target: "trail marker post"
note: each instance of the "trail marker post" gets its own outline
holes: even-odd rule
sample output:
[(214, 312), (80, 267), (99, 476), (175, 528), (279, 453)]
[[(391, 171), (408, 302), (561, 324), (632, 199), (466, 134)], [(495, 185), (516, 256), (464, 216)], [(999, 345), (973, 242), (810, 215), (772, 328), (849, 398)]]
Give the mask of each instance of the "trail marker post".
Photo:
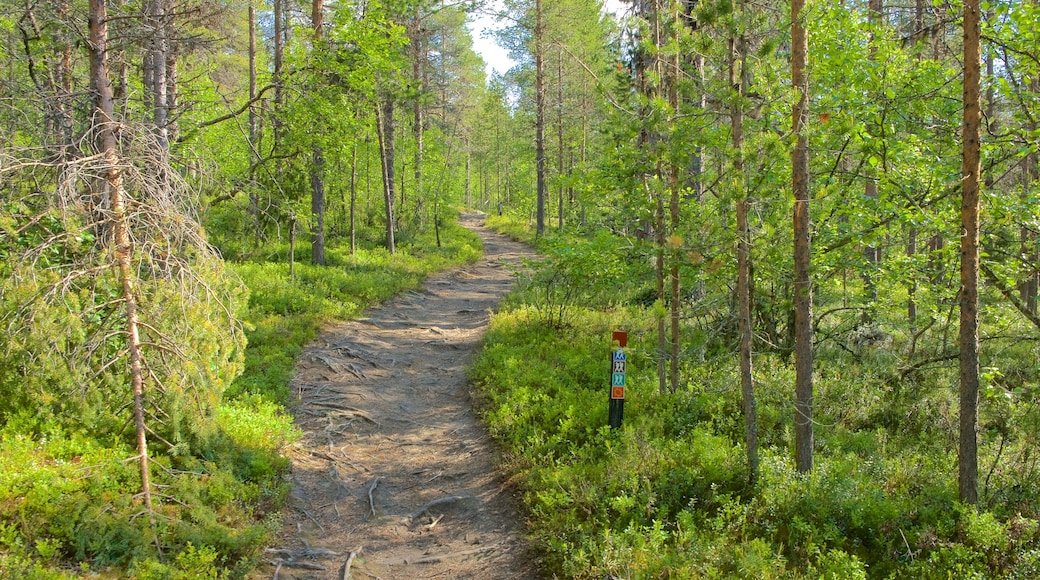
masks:
[(610, 392), (608, 412), (608, 419), (611, 429), (618, 429), (622, 424), (625, 393), (626, 357), (624, 350), (627, 344), (627, 331), (613, 331), (612, 336), (612, 343), (617, 342), (619, 347), (612, 352), (611, 359)]

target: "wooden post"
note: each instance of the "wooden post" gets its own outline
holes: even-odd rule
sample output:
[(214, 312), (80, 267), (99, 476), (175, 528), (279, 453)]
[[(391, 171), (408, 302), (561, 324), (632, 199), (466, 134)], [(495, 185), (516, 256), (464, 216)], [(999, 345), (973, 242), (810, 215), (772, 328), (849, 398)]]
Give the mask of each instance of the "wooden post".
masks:
[(627, 332), (615, 330), (612, 334), (612, 343), (617, 342), (619, 347), (611, 353), (611, 376), (608, 415), (608, 421), (611, 428), (616, 429), (620, 428), (623, 418), (624, 399), (625, 393), (626, 359), (624, 348), (627, 344)]

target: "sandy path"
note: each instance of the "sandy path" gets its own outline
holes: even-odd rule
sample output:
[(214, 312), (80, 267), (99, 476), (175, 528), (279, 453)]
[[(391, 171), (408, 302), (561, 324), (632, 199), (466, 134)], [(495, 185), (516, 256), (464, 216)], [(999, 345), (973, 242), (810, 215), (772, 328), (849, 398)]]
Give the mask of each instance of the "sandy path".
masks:
[(423, 290), (404, 294), (370, 311), (367, 318), (339, 324), (325, 332), (301, 357), (293, 387), (301, 395), (297, 422), (306, 435), (292, 453), (293, 492), (281, 545), (264, 556), (270, 566), (263, 572), (279, 578), (343, 578), (348, 559), (350, 578), (417, 579), (424, 578), (539, 578), (540, 574), (527, 545), (510, 490), (495, 470), (495, 455), (486, 431), (473, 414), (464, 371), (488, 323), (489, 313), (511, 287), (520, 258), (531, 256), (529, 248), (483, 228), (481, 216), (465, 215), (461, 222), (479, 233), (485, 244), (485, 257), (479, 263), (428, 279)]

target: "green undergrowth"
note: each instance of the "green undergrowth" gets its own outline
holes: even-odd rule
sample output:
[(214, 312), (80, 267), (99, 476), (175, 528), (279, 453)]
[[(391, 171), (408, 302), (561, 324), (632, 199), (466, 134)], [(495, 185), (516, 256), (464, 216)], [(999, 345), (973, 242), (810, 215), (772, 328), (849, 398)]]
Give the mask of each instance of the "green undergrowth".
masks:
[[(793, 468), (793, 413), (789, 393), (795, 374), (786, 358), (766, 353), (755, 357), (762, 473), (755, 487), (748, 486), (736, 355), (723, 355), (684, 363), (685, 386), (676, 393), (659, 393), (655, 376), (656, 326), (652, 308), (632, 307), (594, 310), (571, 305), (565, 324), (549, 324), (541, 308), (514, 297), (511, 310), (497, 313), (471, 371), (483, 417), (502, 448), (510, 474), (517, 481), (549, 573), (572, 578), (1034, 578), (1040, 571), (1037, 482), (1013, 469), (994, 469), (983, 492), (988, 499), (980, 511), (958, 504), (956, 484), (955, 393), (919, 387), (915, 395), (902, 394), (909, 386), (886, 384), (886, 376), (868, 360), (838, 368), (826, 364), (817, 385), (817, 455), (813, 472), (801, 475)], [(627, 391), (622, 429), (607, 428), (610, 331), (629, 330)], [(984, 435), (982, 460), (987, 466), (1002, 452), (1005, 463), (1012, 451)], [(892, 413), (907, 417), (905, 421), (891, 421)]]
[[(282, 450), (299, 436), (286, 407), (292, 404), (288, 387), (297, 355), (327, 322), (358, 316), (365, 308), (415, 286), (430, 272), (477, 260), (482, 252), (478, 235), (455, 224), (442, 226), (440, 248), (431, 236), (405, 237), (394, 256), (369, 244), (353, 255), (334, 243), (328, 250), (328, 266), (318, 267), (302, 261), (310, 256), (298, 253), (293, 275), (289, 274), (288, 248), (268, 244), (254, 255), (232, 248), (230, 266), (248, 289), (248, 308), (242, 308), (248, 341), (244, 356), (239, 350), (225, 374), (242, 373), (219, 394), (208, 418), (213, 427), (182, 442), (151, 440), (154, 513), (146, 513), (138, 496), (140, 480), (131, 426), (115, 432), (96, 430), (60, 415), (61, 401), (47, 393), (76, 393), (75, 384), (25, 390), (23, 398), (47, 396), (21, 411), (4, 408), (0, 425), (0, 578), (38, 579), (86, 577), (151, 579), (242, 578), (254, 570), (277, 530), (278, 516), (290, 489), (285, 476), (290, 465)], [(0, 371), (35, 361), (49, 369), (61, 361), (36, 356), (26, 347), (22, 359), (0, 357)], [(108, 389), (125, 389), (125, 385), (113, 382)]]
[(515, 240), (520, 241), (533, 245), (537, 245), (538, 240), (532, 229), (524, 222), (510, 214), (489, 214), (486, 219), (486, 225), (490, 228), (500, 233), (507, 235)]

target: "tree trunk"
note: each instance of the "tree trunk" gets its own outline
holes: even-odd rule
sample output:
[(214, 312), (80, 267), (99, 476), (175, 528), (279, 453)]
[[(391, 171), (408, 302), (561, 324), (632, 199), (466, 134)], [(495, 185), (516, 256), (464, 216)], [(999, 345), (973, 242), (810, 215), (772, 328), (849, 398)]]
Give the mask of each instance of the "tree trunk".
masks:
[(798, 139), (792, 153), (792, 170), (794, 250), (795, 366), (796, 373), (795, 398), (795, 424), (796, 468), (802, 473), (811, 471), (813, 466), (814, 431), (813, 426), (813, 333), (812, 306), (810, 217), (808, 139), (807, 133), (809, 86), (806, 70), (808, 58), (808, 35), (802, 16), (805, 0), (791, 0), (792, 38), (792, 84), (799, 92), (799, 99), (793, 108), (792, 127)]
[[(1020, 251), (1024, 266), (1024, 274), (1023, 279), (1019, 284), (1020, 300), (1032, 314), (1037, 314), (1037, 296), (1040, 289), (1040, 273), (1038, 269), (1040, 258), (1036, 249), (1036, 235), (1030, 227), (1023, 226), (1020, 230)], [(1022, 195), (1023, 199), (1028, 199), (1029, 193), (1040, 175), (1040, 155), (1033, 149), (1023, 160), (1023, 184)], [(1040, 94), (1040, 78), (1034, 77), (1030, 85), (1030, 91), (1033, 95)], [(1030, 128), (1031, 132), (1035, 135), (1038, 128), (1034, 120)]]
[(350, 253), (353, 257), (356, 251), (356, 207), (358, 174), (358, 144), (355, 140), (352, 151), (352, 156), (350, 186), (349, 215), (349, 225)]
[(739, 349), (739, 370), (745, 430), (749, 485), (754, 486), (758, 479), (759, 465), (757, 433), (757, 408), (754, 392), (752, 358), (752, 331), (750, 274), (751, 270), (750, 260), (751, 234), (748, 222), (748, 217), (751, 201), (744, 180), (743, 133), (743, 100), (745, 92), (743, 74), (746, 46), (746, 39), (742, 35), (730, 37), (730, 74), (731, 100), (730, 111), (733, 152), (733, 174), (740, 183), (736, 208), (737, 244), (737, 294)]
[[(671, 263), (669, 271), (670, 288), (669, 373), (668, 377), (670, 390), (673, 394), (678, 391), (680, 379), (679, 368), (681, 302), (680, 298), (681, 292), (679, 257), (682, 247), (682, 242), (679, 236), (680, 214), (680, 171), (678, 162), (670, 157), (670, 185), (669, 208), (671, 240), (670, 245)], [(680, 51), (676, 49), (672, 56), (672, 62), (667, 75), (669, 87), (669, 102), (674, 123), (679, 114), (680, 105), (679, 90), (679, 79), (681, 71)], [(680, 13), (677, 4), (673, 16), (673, 40), (677, 48), (680, 43), (679, 32)]]
[(472, 203), (472, 153), (468, 134), (465, 138), (466, 153), (465, 162), (465, 184), (464, 188), (465, 202), (466, 207), (470, 207)]
[(558, 230), (562, 231), (564, 223), (564, 205), (565, 187), (563, 178), (564, 170), (564, 117), (563, 113), (564, 105), (563, 60), (563, 47), (561, 43), (558, 52), (557, 61), (557, 162), (558, 196), (558, 211), (557, 222)]
[(179, 77), (178, 54), (177, 46), (168, 38), (168, 48), (166, 56), (166, 137), (169, 143), (176, 143), (179, 137), (179, 126), (176, 120), (176, 113), (179, 106)]
[(312, 149), (312, 160), (310, 176), (311, 192), (311, 238), (312, 260), (313, 264), (325, 266), (326, 262), (325, 253), (325, 211), (326, 203), (325, 199), (324, 168), (325, 161), (322, 148), (315, 145)]
[(544, 236), (545, 232), (546, 177), (545, 148), (545, 98), (544, 75), (544, 46), (543, 0), (536, 0), (535, 7), (535, 28), (534, 32), (535, 50), (535, 82), (536, 104), (536, 232), (539, 237)]
[(250, 158), (249, 169), (250, 188), (249, 193), (249, 214), (253, 222), (256, 243), (259, 247), (262, 233), (259, 204), (259, 192), (254, 182), (256, 169), (260, 160), (259, 149), (259, 125), (255, 102), (257, 94), (257, 67), (256, 16), (255, 0), (250, 0), (248, 10), (249, 26), (248, 30), (249, 72), (249, 100), (250, 104), (248, 113)]
[[(917, 285), (917, 273), (915, 268), (910, 274), (910, 278), (907, 285), (907, 293), (908, 297), (907, 304), (907, 313), (908, 321), (913, 329), (915, 325), (917, 316), (917, 303), (916, 299)], [(907, 255), (912, 257), (917, 254), (918, 236), (918, 231), (916, 226), (910, 226), (908, 234), (907, 248), (906, 251)]]
[[(314, 132), (315, 142), (312, 146), (312, 162), (310, 174), (311, 194), (311, 235), (312, 263), (323, 266), (326, 264), (325, 249), (325, 213), (326, 207), (324, 177), (324, 169), (325, 161), (322, 148), (317, 141), (321, 135), (321, 130), (317, 128)], [(312, 50), (317, 51), (321, 50), (321, 42), (323, 30), (323, 0), (312, 0), (312, 20), (314, 43)]]
[[(57, 87), (59, 94), (56, 107), (58, 115), (61, 149), (59, 156), (62, 160), (71, 160), (75, 128), (73, 108), (73, 46), (74, 40), (72, 31), (64, 31), (61, 37), (61, 54), (59, 62)], [(57, 11), (60, 19), (65, 22), (70, 22), (70, 0), (58, 0)]]
[(422, 222), (423, 176), (424, 148), (424, 111), (422, 99), (426, 89), (424, 69), (424, 62), (426, 58), (425, 43), (423, 42), (420, 5), (418, 3), (415, 8), (412, 43), (413, 51), (413, 80), (418, 90), (413, 103), (413, 114), (414, 118), (413, 133), (415, 142), (414, 165), (414, 179), (416, 219), (421, 226)]
[(394, 206), (394, 186), (394, 124), (393, 120), (394, 110), (394, 105), (391, 97), (386, 97), (384, 102), (376, 107), (377, 133), (379, 141), (380, 155), (384, 188), (384, 201), (386, 224), (386, 246), (391, 255), (395, 254), (394, 231), (395, 227)]
[(166, 65), (168, 47), (166, 37), (166, 9), (164, 0), (149, 0), (145, 3), (143, 20), (146, 33), (146, 43), (143, 70), (144, 74), (143, 83), (151, 104), (153, 121), (157, 138), (162, 147), (168, 148), (169, 144), (167, 125), (168, 119), (166, 82), (167, 78)]
[(311, 10), (312, 24), (312, 29), (314, 33), (314, 38), (316, 42), (321, 39), (323, 32), (323, 15), (324, 11), (323, 6), (323, 0), (312, 0)]
[(284, 54), (284, 3), (288, 0), (272, 0), (273, 14), (273, 32), (274, 48), (272, 78), (274, 86), (274, 98), (275, 114), (272, 122), (273, 142), (273, 147), (277, 147), (281, 140), (282, 122), (278, 119), (281, 112), (280, 108), (284, 100), (282, 81)]
[(113, 257), (115, 270), (121, 286), (120, 295), (124, 309), (135, 427), (141, 482), (141, 493), (145, 507), (151, 515), (152, 505), (149, 459), (144, 404), (144, 363), (138, 316), (134, 272), (131, 263), (133, 244), (127, 223), (123, 179), (119, 167), (113, 90), (110, 82), (107, 58), (107, 11), (106, 0), (90, 0), (88, 20), (91, 82), (95, 99), (94, 127), (97, 133), (97, 148), (107, 165), (94, 198), (95, 202), (107, 201), (107, 207), (98, 212), (105, 215), (114, 248)]
[[(656, 291), (658, 299), (663, 309), (666, 302), (665, 283), (666, 259), (665, 246), (666, 242), (665, 229), (665, 215), (664, 198), (661, 191), (651, 193), (655, 199), (654, 238), (656, 247), (655, 252)], [(667, 389), (667, 370), (668, 348), (666, 325), (666, 317), (664, 312), (654, 312), (657, 319), (657, 370), (659, 386), (659, 392), (664, 395)]]
[[(875, 279), (880, 258), (878, 245), (870, 244), (865, 247), (863, 251), (865, 266), (863, 274), (864, 287), (867, 303), (863, 315), (863, 322), (872, 322), (878, 297)], [(864, 186), (864, 195), (869, 206), (869, 210), (876, 220), (877, 209), (876, 204), (878, 196), (877, 181), (873, 171), (867, 164), (866, 179)], [(876, 28), (881, 26), (882, 0), (868, 0), (868, 19), (872, 26)], [(872, 30), (870, 35), (868, 57), (871, 61), (875, 60), (877, 51), (876, 38), (877, 30)]]
[[(908, 300), (907, 305), (907, 315), (911, 328), (915, 327), (917, 315), (917, 306), (916, 295), (918, 284), (918, 273), (916, 268), (911, 271), (907, 285)], [(925, 37), (919, 33), (924, 30), (924, 0), (916, 0), (913, 23), (913, 35), (919, 41)], [(918, 249), (918, 239), (919, 233), (916, 225), (911, 225), (909, 229), (906, 253), (910, 257), (916, 256)], [(921, 60), (920, 53), (916, 59)]]
[(959, 333), (960, 401), (959, 409), (960, 417), (958, 468), (959, 497), (962, 502), (974, 505), (978, 500), (978, 485), (977, 444), (980, 374), (979, 361), (979, 266), (981, 142), (981, 104), (980, 0), (965, 0), (963, 23), (964, 55), (962, 182), (960, 264), (960, 329)]

